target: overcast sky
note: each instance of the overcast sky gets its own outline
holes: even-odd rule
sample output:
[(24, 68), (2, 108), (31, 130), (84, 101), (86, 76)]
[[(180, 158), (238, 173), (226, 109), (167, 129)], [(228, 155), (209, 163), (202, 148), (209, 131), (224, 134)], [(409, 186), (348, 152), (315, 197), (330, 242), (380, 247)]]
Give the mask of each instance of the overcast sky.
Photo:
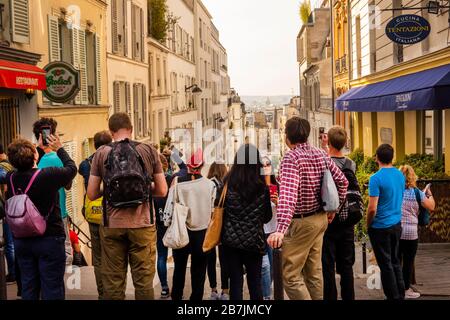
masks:
[(213, 21), (220, 33), (220, 40), (227, 50), (229, 62), (229, 72), (231, 79), (231, 84), (241, 95), (279, 95), (284, 94), (291, 95), (293, 89), (296, 95), (299, 90), (296, 56), (296, 39), (300, 26), (300, 21), (298, 10), (300, 0), (202, 0), (213, 17)]

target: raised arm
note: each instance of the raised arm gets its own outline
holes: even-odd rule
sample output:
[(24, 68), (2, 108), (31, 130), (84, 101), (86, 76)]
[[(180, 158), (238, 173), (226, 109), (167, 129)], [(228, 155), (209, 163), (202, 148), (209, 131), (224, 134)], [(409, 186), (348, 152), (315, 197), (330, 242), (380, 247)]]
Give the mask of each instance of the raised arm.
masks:
[(62, 163), (63, 167), (61, 168), (53, 167), (45, 169), (49, 175), (52, 175), (56, 178), (52, 181), (55, 186), (59, 188), (66, 187), (71, 185), (72, 181), (75, 177), (77, 173), (77, 168), (75, 163), (70, 157), (63, 147), (60, 141), (58, 136), (51, 135), (48, 139), (49, 145), (52, 150), (56, 152)]

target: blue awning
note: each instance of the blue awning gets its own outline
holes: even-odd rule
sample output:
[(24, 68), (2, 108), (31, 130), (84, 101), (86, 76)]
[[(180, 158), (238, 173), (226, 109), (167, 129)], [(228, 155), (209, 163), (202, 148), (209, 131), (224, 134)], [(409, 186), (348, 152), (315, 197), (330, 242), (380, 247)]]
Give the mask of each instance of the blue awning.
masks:
[(436, 110), (450, 108), (450, 64), (442, 66), (388, 80), (381, 82), (353, 88), (342, 95), (336, 100), (336, 109), (343, 111), (370, 112), (388, 112), (418, 110)]

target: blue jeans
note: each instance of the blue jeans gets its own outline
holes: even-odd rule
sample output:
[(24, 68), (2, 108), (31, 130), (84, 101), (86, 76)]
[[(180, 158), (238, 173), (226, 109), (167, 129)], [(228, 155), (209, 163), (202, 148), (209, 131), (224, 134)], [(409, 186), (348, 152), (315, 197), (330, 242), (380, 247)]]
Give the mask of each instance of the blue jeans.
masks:
[(263, 258), (262, 265), (262, 285), (263, 297), (270, 300), (271, 294), (272, 272), (273, 251), (272, 250), (267, 244), (266, 247), (266, 253)]
[(160, 282), (163, 289), (168, 289), (167, 272), (167, 264), (168, 252), (168, 248), (164, 246), (163, 242), (163, 238), (165, 233), (167, 229), (163, 224), (158, 223), (157, 226), (157, 271)]
[(65, 294), (64, 278), (66, 257), (64, 244), (65, 240), (65, 236), (46, 236), (48, 237), (14, 239), (16, 254), (21, 274), (22, 290), (22, 296), (23, 300), (37, 300), (41, 298), (44, 300), (64, 300)]
[(8, 271), (8, 275), (9, 275), (15, 278), (15, 260), (14, 243), (13, 236), (11, 231), (7, 223), (5, 221), (3, 224), (3, 228), (5, 244), (5, 255), (7, 263)]

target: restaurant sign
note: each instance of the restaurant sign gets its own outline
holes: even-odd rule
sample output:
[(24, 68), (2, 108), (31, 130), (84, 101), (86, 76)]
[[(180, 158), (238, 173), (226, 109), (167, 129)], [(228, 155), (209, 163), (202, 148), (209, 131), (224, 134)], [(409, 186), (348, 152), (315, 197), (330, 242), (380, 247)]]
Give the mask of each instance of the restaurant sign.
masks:
[(79, 71), (75, 69), (72, 65), (64, 62), (59, 61), (50, 63), (43, 68), (46, 72), (46, 79), (47, 89), (43, 93), (46, 98), (53, 102), (62, 103), (72, 100), (78, 93), (80, 89), (80, 80)]
[(389, 21), (386, 27), (385, 32), (389, 39), (397, 44), (408, 45), (414, 44), (422, 41), (428, 37), (430, 33), (431, 29), (429, 22), (421, 16), (411, 14), (407, 14), (398, 16)]

